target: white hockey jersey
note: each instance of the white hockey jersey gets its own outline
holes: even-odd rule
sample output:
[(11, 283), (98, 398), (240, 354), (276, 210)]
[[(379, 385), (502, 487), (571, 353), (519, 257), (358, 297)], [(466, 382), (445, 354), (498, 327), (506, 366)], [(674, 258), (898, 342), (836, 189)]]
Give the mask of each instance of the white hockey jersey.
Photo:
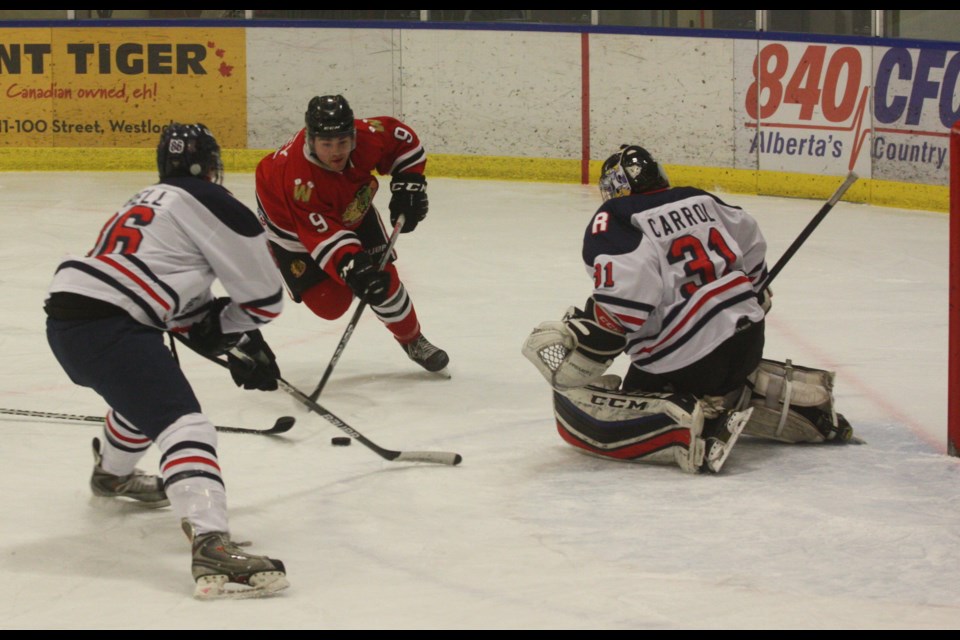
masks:
[(218, 279), (232, 301), (221, 313), (221, 327), (226, 334), (255, 330), (278, 316), (282, 310), (284, 296), (279, 272), (268, 249), (264, 231), (255, 214), (222, 186), (192, 177), (175, 177), (144, 189), (131, 198), (103, 227), (92, 250), (84, 257), (66, 257), (57, 268), (48, 292), (71, 292), (106, 302), (122, 308), (140, 323), (163, 330), (184, 329), (200, 319), (214, 296), (211, 286)]
[(738, 207), (728, 205), (714, 195), (693, 187), (681, 187), (611, 199), (604, 203), (594, 215), (585, 232), (582, 257), (589, 275), (594, 279), (594, 300), (619, 322), (626, 334), (626, 350), (634, 365), (652, 374), (674, 371), (698, 361), (734, 334), (742, 318), (758, 323), (765, 316), (755, 294), (767, 272), (765, 240), (754, 218)]

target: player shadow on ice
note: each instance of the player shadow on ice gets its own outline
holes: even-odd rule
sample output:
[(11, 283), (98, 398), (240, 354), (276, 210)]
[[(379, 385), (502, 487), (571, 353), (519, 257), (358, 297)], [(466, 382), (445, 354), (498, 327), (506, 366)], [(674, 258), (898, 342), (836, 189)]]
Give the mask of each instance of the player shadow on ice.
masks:
[[(68, 535), (45, 534), (20, 544), (6, 547), (4, 566), (6, 571), (78, 577), (88, 580), (118, 580), (142, 586), (144, 574), (151, 576), (151, 583), (164, 591), (189, 594), (192, 590), (192, 581), (185, 577), (184, 551), (189, 551), (190, 545), (178, 527), (170, 526), (168, 509), (147, 510), (136, 504), (90, 496), (88, 505), (81, 505), (79, 515), (85, 532)], [(57, 549), (57, 562), (50, 562), (51, 549)], [(146, 546), (152, 551), (148, 554), (142, 551)]]
[[(835, 455), (849, 456), (850, 448), (841, 446), (823, 446), (817, 443), (795, 443), (779, 442), (743, 434), (738, 440), (724, 469), (724, 476), (734, 476), (765, 471), (770, 467), (778, 464), (792, 464), (794, 456), (802, 456), (808, 469), (820, 469), (833, 463)], [(658, 463), (645, 460), (617, 459), (580, 449), (557, 445), (563, 458), (558, 467), (564, 470), (571, 464), (580, 471), (599, 472), (609, 470), (610, 462), (614, 462), (617, 470), (633, 467), (644, 481), (649, 480), (648, 473), (658, 476), (663, 469), (671, 469), (681, 474), (687, 475), (680, 467), (667, 462)], [(844, 465), (851, 464), (850, 458), (845, 458)]]
[[(388, 387), (395, 391), (394, 385), (400, 383), (420, 383), (425, 381), (440, 383), (448, 381), (452, 378), (422, 370), (398, 370), (394, 371), (336, 376), (330, 380), (328, 385), (317, 399), (320, 404), (327, 402), (339, 402), (344, 399), (351, 399), (356, 398), (362, 400), (366, 406), (372, 401), (367, 392), (370, 385), (374, 385), (374, 390), (379, 387)], [(298, 376), (298, 386), (301, 390), (312, 389), (317, 380), (311, 380), (306, 376)], [(299, 402), (297, 406), (305, 409)]]

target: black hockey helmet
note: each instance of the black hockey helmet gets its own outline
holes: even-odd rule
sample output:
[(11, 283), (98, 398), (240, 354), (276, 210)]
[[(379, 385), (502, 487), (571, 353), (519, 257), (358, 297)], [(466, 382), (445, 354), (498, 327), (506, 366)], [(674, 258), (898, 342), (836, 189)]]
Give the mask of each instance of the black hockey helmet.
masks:
[(621, 145), (620, 150), (608, 158), (602, 166), (599, 185), (603, 201), (618, 197), (670, 187), (668, 178), (659, 164), (648, 151), (638, 145)]
[(163, 130), (157, 150), (157, 161), (160, 180), (177, 176), (192, 176), (221, 184), (223, 179), (223, 167), (220, 147), (210, 130), (202, 123), (190, 124), (172, 123)]
[(305, 121), (307, 133), (310, 137), (331, 138), (346, 136), (353, 136), (355, 133), (354, 114), (346, 99), (341, 95), (328, 95), (324, 96), (316, 96), (311, 99), (305, 114)]

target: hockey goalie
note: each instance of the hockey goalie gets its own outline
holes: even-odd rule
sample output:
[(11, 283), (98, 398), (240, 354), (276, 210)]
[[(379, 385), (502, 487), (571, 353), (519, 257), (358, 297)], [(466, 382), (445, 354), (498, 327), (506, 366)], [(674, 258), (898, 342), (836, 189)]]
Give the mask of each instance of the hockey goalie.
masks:
[[(612, 459), (673, 464), (690, 473), (719, 473), (741, 434), (789, 443), (858, 442), (848, 421), (834, 410), (834, 373), (763, 358), (765, 316), (771, 307), (771, 294), (761, 286), (768, 272), (765, 259), (766, 243), (754, 217), (705, 191), (690, 187), (671, 187), (663, 169), (643, 147), (625, 145), (602, 165), (599, 189), (604, 201), (585, 229), (582, 256), (594, 288), (583, 309), (571, 307), (560, 321), (546, 321), (537, 326), (523, 344), (522, 352), (551, 385), (557, 429), (563, 439), (580, 451)], [(631, 359), (624, 379), (606, 372), (620, 353)]]

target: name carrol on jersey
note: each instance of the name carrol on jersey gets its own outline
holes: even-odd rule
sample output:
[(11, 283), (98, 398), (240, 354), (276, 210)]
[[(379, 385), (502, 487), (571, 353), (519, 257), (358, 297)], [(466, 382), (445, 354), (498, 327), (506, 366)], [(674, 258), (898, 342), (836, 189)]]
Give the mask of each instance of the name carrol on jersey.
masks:
[(691, 227), (702, 224), (708, 224), (718, 222), (701, 203), (693, 203), (688, 206), (682, 206), (662, 213), (644, 212), (643, 223), (652, 235), (658, 238), (662, 238), (679, 232), (686, 231)]

